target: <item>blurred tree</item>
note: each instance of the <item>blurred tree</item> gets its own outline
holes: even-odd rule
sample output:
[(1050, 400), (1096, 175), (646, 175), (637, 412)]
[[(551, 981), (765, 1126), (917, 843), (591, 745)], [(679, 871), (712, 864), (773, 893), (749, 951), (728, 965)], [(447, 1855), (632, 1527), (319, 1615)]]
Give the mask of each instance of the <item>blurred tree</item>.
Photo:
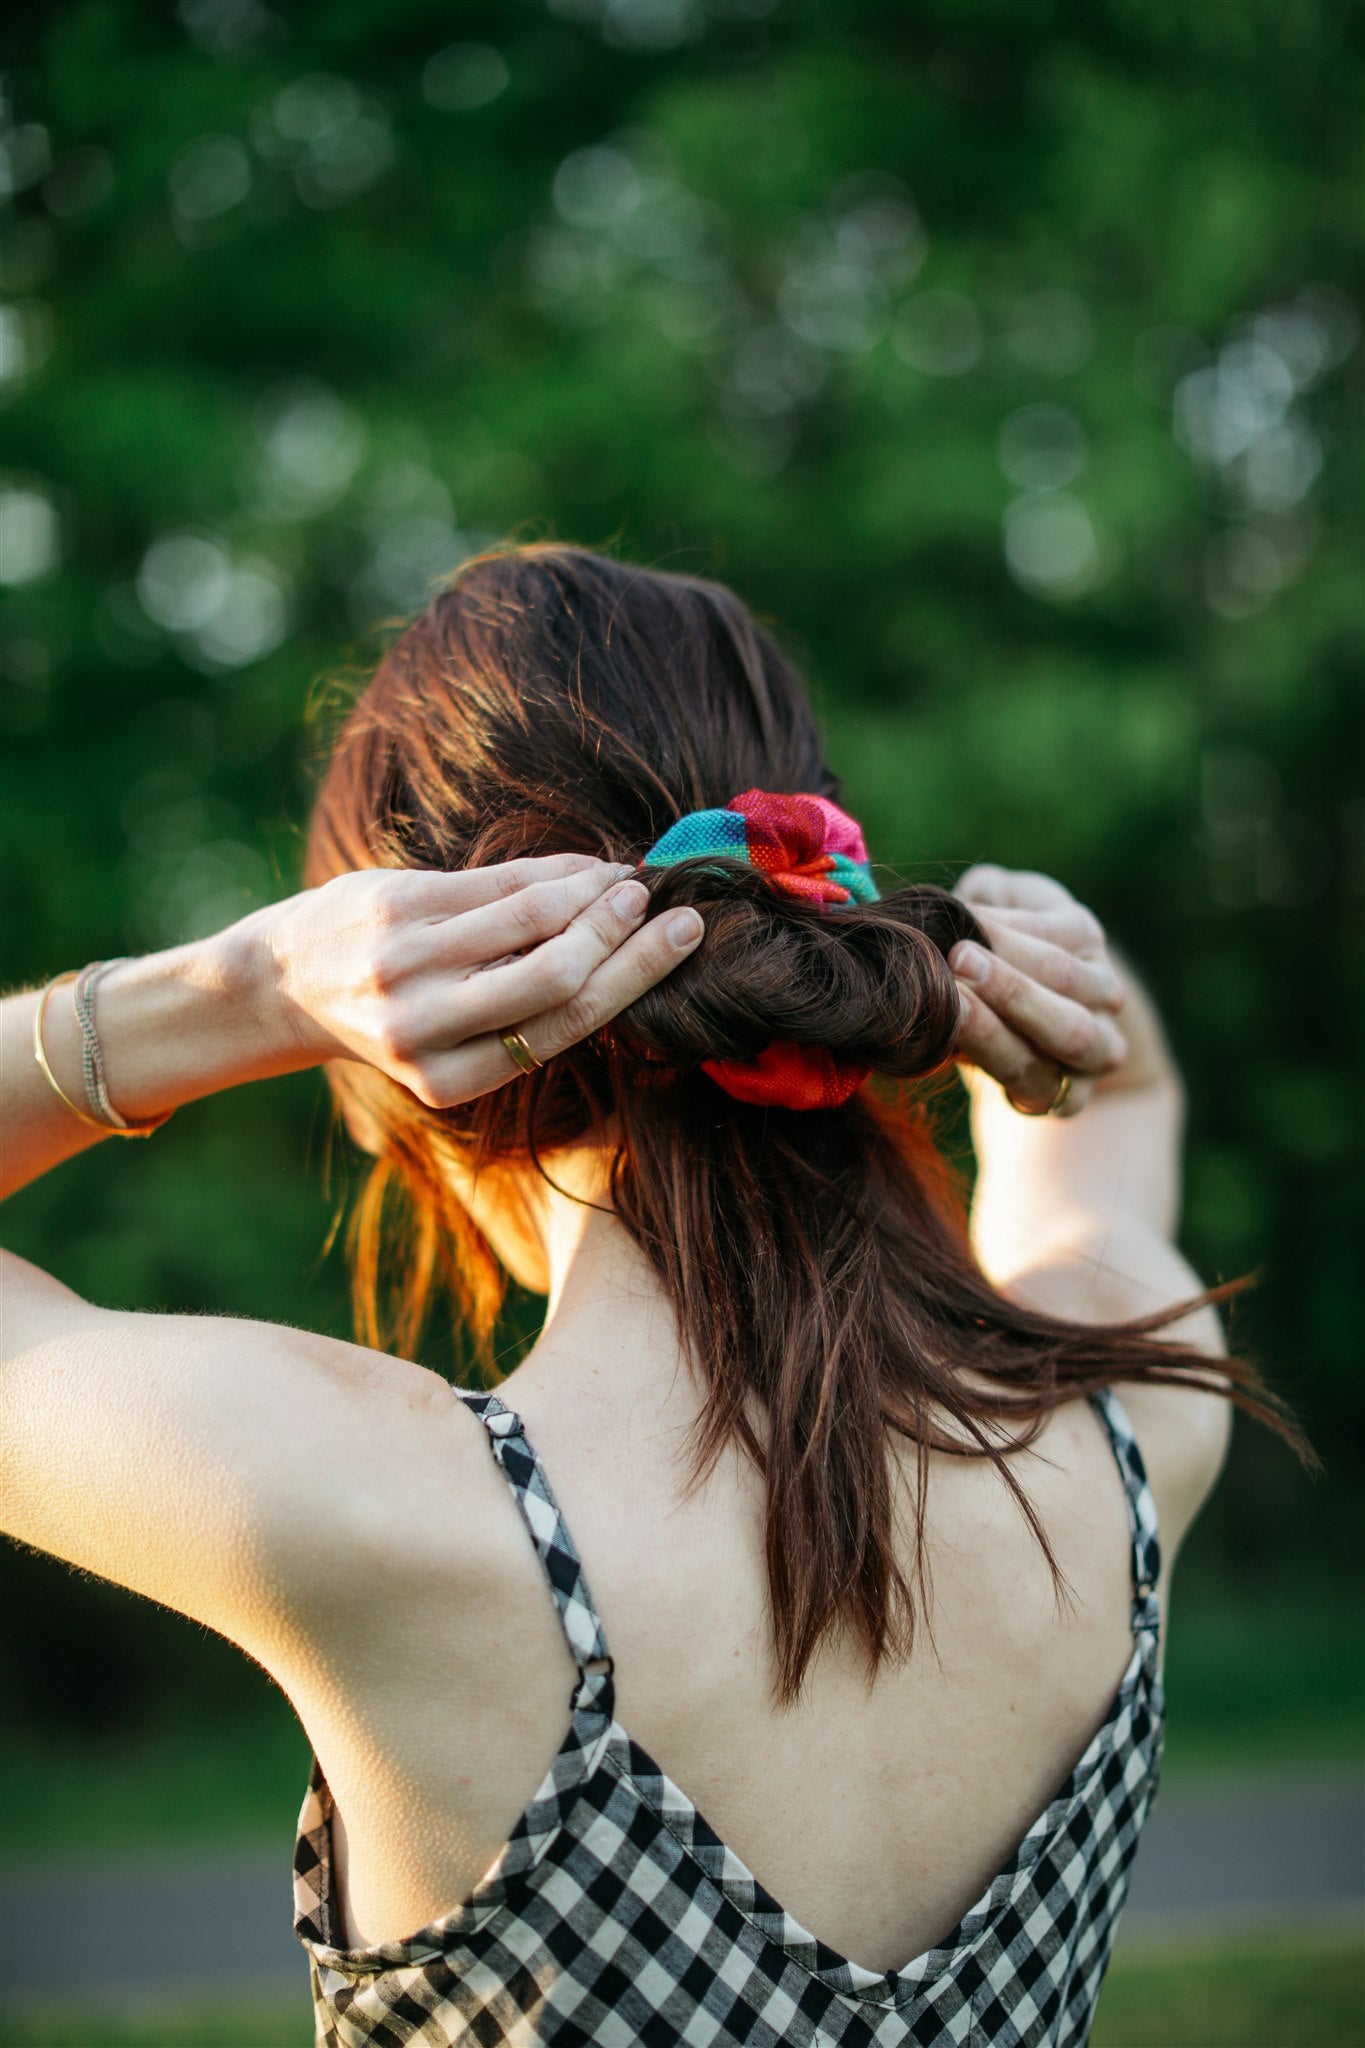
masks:
[[(1230, 1577), (1342, 1558), (1359, 1455), (1357, 1081), (1350, 1064), (1365, 853), (1359, 734), (1360, 247), (1354, 203), (1361, 18), (1321, 0), (1194, 8), (1167, 0), (840, 0), (505, 0), (500, 7), (398, 0), (271, 8), (262, 0), (180, 0), (175, 11), (79, 0), (11, 24), (0, 240), (6, 445), (0, 491), (8, 970), (17, 985), (90, 957), (178, 942), (292, 887), (331, 678), (364, 675), (386, 622), (410, 612), (463, 554), (504, 533), (557, 534), (732, 581), (807, 662), (849, 798), (883, 861), (945, 875), (980, 857), (1056, 871), (1098, 909), (1156, 986), (1192, 1089), (1187, 1247), (1209, 1277), (1261, 1269), (1235, 1333), (1300, 1405), (1330, 1464), (1316, 1496), (1278, 1451), (1243, 1431), (1199, 1556)], [(101, 1302), (251, 1313), (347, 1331), (344, 1276), (320, 1250), (346, 1171), (325, 1199), (322, 1085), (310, 1076), (190, 1109), (138, 1158), (103, 1147), (10, 1204), (8, 1241)], [(10, 1636), (12, 1702), (46, 1712), (44, 1626), (78, 1628), (103, 1595), (13, 1552), (3, 1563), (32, 1617)]]

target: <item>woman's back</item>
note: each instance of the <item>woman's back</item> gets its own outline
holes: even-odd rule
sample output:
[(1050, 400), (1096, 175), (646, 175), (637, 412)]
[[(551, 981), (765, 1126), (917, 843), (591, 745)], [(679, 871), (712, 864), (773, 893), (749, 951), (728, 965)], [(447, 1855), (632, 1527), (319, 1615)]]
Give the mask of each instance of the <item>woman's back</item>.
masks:
[[(580, 1554), (614, 1660), (615, 1711), (623, 1726), (693, 1799), (713, 1828), (797, 1919), (837, 1950), (878, 1971), (897, 1968), (952, 1928), (1064, 1777), (1107, 1712), (1131, 1656), (1129, 1515), (1114, 1454), (1089, 1403), (1070, 1404), (1049, 1421), (1040, 1453), (1059, 1462), (1051, 1472), (1029, 1458), (1028, 1481), (1077, 1599), (1074, 1614), (1056, 1608), (1046, 1563), (993, 1471), (981, 1463), (935, 1458), (929, 1519), (934, 1641), (925, 1633), (906, 1667), (885, 1666), (869, 1692), (855, 1646), (822, 1644), (797, 1708), (774, 1711), (762, 1556), (762, 1480), (730, 1459), (691, 1503), (662, 1505), (676, 1483), (664, 1438), (573, 1410), (572, 1391), (520, 1388), (515, 1374), (500, 1395), (523, 1419)], [(538, 1750), (493, 1700), (458, 1742), (468, 1830), (480, 1843), (460, 1872), (468, 1890), (506, 1838), (564, 1733), (566, 1684), (573, 1671), (524, 1528), (507, 1527), (502, 1626), (514, 1609), (522, 1652), (513, 1686), (538, 1701)], [(488, 1670), (501, 1623), (489, 1612), (493, 1640), (469, 1645), (470, 1672)], [(903, 1527), (908, 1530), (914, 1455), (906, 1450)], [(490, 1458), (491, 1483), (512, 1496)]]
[[(570, 1532), (614, 1666), (613, 1696), (585, 1735), (599, 1780), (620, 1799), (619, 1772), (661, 1772), (629, 1832), (635, 1858), (657, 1802), (688, 1833), (696, 1808), (729, 1904), (779, 1902), (791, 1940), (774, 1948), (760, 1908), (746, 1933), (745, 1963), (809, 1974), (804, 1935), (822, 1944), (818, 1995), (836, 1995), (852, 1963), (875, 2020), (893, 1975), (947, 1938), (995, 1881), (992, 1912), (972, 1916), (957, 1955), (928, 1959), (891, 1997), (898, 2021), (931, 1994), (950, 2003), (1027, 1994), (1049, 2041), (1072, 1990), (1088, 2013), (1160, 1752), (1154, 1545), (1134, 1564), (1133, 1516), (1149, 1531), (1157, 1513), (1137, 1458), (1123, 1467), (1127, 1417), (1110, 1395), (1062, 1405), (1016, 1464), (1075, 1599), (1059, 1607), (1043, 1555), (990, 1463), (935, 1455), (926, 1517), (933, 1618), (906, 1666), (886, 1664), (869, 1690), (856, 1649), (827, 1641), (812, 1663), (800, 1706), (773, 1711), (760, 1473), (731, 1455), (685, 1500), (683, 1447), (699, 1396), (658, 1332), (647, 1287), (624, 1288), (613, 1243), (613, 1286), (563, 1313), (488, 1409), (433, 1384), (397, 1418), (393, 1464), (407, 1472), (402, 1527), (423, 1526), (399, 1582), (391, 1570), (359, 1601), (346, 1711), (336, 1728), (299, 1701), (345, 1824), (333, 1820), (334, 1887), (312, 1867), (328, 1843), (322, 1806), (310, 1800), (301, 1847), (300, 1932), (319, 1941), (360, 2041), (370, 2013), (411, 1992), (411, 1971), (458, 1965), (459, 1998), (476, 1998), (480, 1974), (463, 1949), (470, 1916), (447, 1918), (478, 1886), (530, 1810), (569, 1727), (575, 1664), (529, 1533)], [(590, 1918), (613, 1919), (600, 1884), (584, 1901), (560, 1898), (573, 1939), (595, 1951)], [(1021, 1984), (992, 1927), (1024, 1905), (1032, 1924)], [(519, 1491), (531, 1465), (500, 1468), (488, 1435), (506, 1428), (535, 1450), (534, 1498)], [(571, 1866), (585, 1853), (573, 1827), (604, 1824), (592, 1796), (573, 1819), (555, 1806), (555, 1835)], [(914, 1449), (902, 1449), (901, 1564), (912, 1566)], [(488, 1940), (538, 1920), (523, 1892), (499, 1900)], [(1103, 1865), (1102, 1929), (1088, 1929), (1075, 1896)], [(1062, 1818), (1072, 1884), (1035, 1855)], [(380, 1948), (386, 1967), (356, 1977), (335, 1950)], [(1103, 1761), (1067, 1785), (1098, 1731)], [(559, 1867), (534, 1829), (537, 1877)], [(389, 1946), (446, 1919), (441, 1939)], [(1028, 1866), (1002, 1878), (1026, 1835)], [(691, 1879), (703, 1883), (695, 1852), (682, 1855)], [(573, 1575), (561, 1559), (548, 1575), (565, 1586)], [(1069, 1802), (1034, 1829), (1063, 1788)]]

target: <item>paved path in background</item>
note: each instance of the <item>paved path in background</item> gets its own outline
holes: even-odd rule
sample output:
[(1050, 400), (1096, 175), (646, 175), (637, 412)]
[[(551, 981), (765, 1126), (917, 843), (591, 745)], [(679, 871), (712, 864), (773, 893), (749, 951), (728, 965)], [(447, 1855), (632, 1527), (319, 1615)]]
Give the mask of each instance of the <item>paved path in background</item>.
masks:
[[(292, 1933), (288, 1843), (277, 1854), (232, 1856), (215, 1850), (128, 1865), (86, 1864), (26, 1874), (10, 1868), (0, 1882), (0, 2008), (37, 1999), (126, 1998), (226, 1988), (245, 1994), (300, 1993), (304, 1980), (304, 1956)], [(1365, 1901), (1365, 1788), (1356, 1774), (1199, 1794), (1166, 1792), (1158, 1801), (1146, 1829), (1120, 1937), (1121, 1945), (1323, 1917), (1338, 1925)]]

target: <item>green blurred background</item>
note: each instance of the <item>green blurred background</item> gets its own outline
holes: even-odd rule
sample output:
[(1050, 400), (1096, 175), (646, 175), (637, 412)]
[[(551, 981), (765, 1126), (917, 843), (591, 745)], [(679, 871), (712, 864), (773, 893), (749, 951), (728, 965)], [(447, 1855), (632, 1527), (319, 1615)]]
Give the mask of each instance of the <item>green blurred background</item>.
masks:
[[(1365, 862), (1361, 761), (1360, 15), (1320, 0), (918, 0), (505, 0), (496, 8), (426, 0), (182, 0), (176, 9), (88, 0), (30, 11), (7, 31), (1, 509), (6, 985), (205, 933), (292, 888), (333, 683), (363, 678), (389, 631), (463, 555), (497, 538), (558, 536), (732, 582), (805, 665), (874, 858), (940, 880), (980, 858), (1053, 871), (1097, 909), (1158, 994), (1191, 1091), (1185, 1247), (1209, 1280), (1258, 1271), (1232, 1333), (1296, 1405), (1328, 1468), (1317, 1484), (1249, 1425), (1186, 1556), (1170, 1649), (1170, 1775), (1339, 1761), (1359, 1748), (1360, 938)], [(288, 1838), (307, 1756), (282, 1700), (244, 1659), (178, 1619), (9, 1547), (0, 1557), (8, 1850), (28, 1857), (214, 1837)], [(147, 1148), (99, 1147), (8, 1204), (6, 1242), (102, 1304), (271, 1316), (349, 1335), (345, 1267), (329, 1228), (356, 1179), (313, 1075), (189, 1107)], [(429, 1360), (451, 1369), (458, 1346), (434, 1329)]]

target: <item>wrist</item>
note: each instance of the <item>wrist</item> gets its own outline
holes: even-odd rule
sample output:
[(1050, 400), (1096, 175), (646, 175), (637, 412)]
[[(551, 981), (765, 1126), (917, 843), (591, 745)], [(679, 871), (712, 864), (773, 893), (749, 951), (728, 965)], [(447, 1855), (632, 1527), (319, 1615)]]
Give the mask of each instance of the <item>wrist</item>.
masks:
[(250, 1019), (250, 1032), (260, 1060), (273, 1072), (294, 1071), (321, 1063), (332, 1048), (321, 1040), (309, 1014), (291, 998), (285, 958), (278, 942), (279, 905), (273, 903), (247, 915), (203, 943), (209, 951), (213, 973), (220, 977), (233, 1007), (243, 1019)]
[(1124, 984), (1124, 1001), (1115, 1019), (1128, 1045), (1128, 1054), (1120, 1066), (1097, 1081), (1095, 1091), (1108, 1093), (1136, 1089), (1151, 1089), (1183, 1103), (1183, 1085), (1157, 1008), (1127, 961), (1115, 954), (1115, 962)]
[(310, 1065), (314, 1061), (291, 1036), (278, 1004), (272, 1004), (269, 979), (250, 917), (222, 932), (148, 955), (118, 961), (100, 978), (96, 998), (96, 1022), (110, 1099), (125, 1117), (138, 1121), (224, 1089)]

